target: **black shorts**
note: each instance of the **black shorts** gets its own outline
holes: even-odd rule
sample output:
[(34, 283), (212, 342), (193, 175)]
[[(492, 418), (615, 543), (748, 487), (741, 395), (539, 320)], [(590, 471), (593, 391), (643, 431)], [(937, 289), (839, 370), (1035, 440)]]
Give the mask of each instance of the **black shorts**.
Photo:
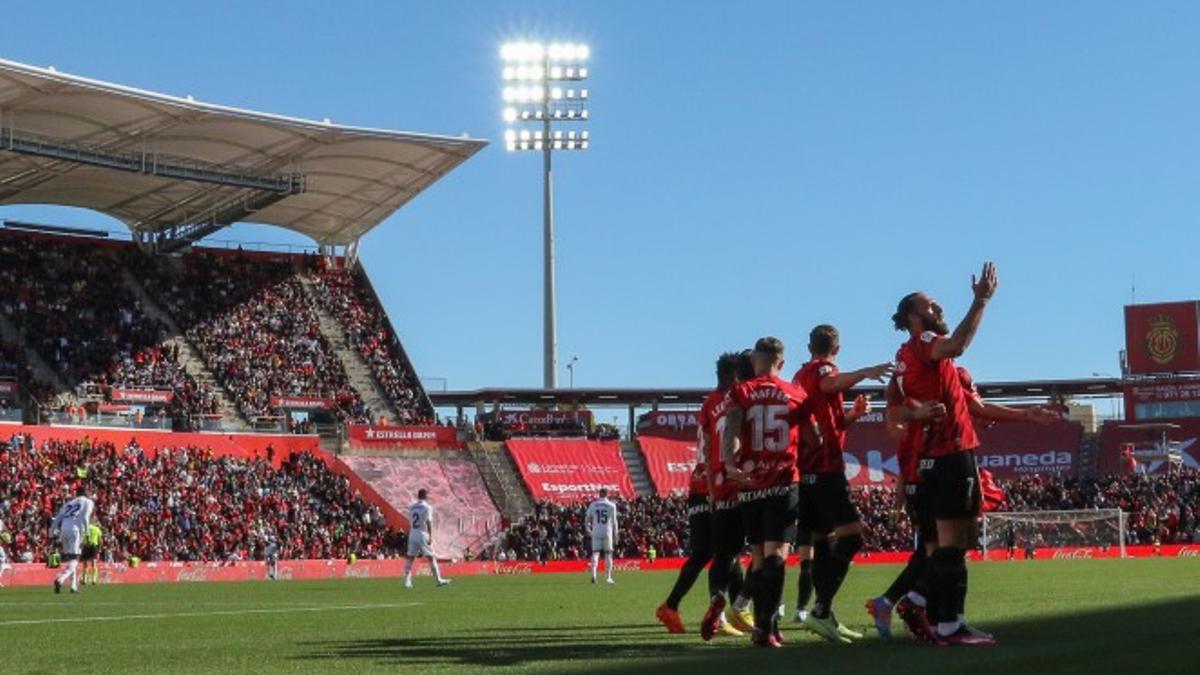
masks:
[(712, 514), (713, 555), (718, 559), (731, 558), (740, 555), (745, 547), (744, 525), (739, 507), (723, 508), (717, 508)]
[(921, 482), (905, 484), (906, 496), (905, 502), (907, 512), (916, 537), (915, 548), (922, 548), (928, 543), (936, 544), (937, 539), (936, 520), (928, 504), (927, 494)]
[(843, 472), (823, 472), (802, 475), (798, 486), (799, 498), (799, 531), (811, 533), (827, 533), (840, 526), (859, 521), (861, 516), (851, 497), (850, 486)]
[(84, 544), (81, 548), (80, 561), (87, 562), (93, 561), (96, 557), (98, 552), (98, 547), (90, 544)]
[(761, 545), (768, 541), (785, 542), (790, 544), (796, 538), (799, 507), (799, 495), (796, 483), (759, 490), (748, 491), (740, 493), (742, 519), (748, 544)]
[(706, 499), (701, 503), (694, 503), (689, 499), (688, 511), (689, 535), (689, 556), (693, 558), (711, 558), (713, 551), (713, 541), (712, 516)]
[(953, 454), (931, 459), (922, 459), (920, 463), (923, 484), (928, 506), (936, 520), (957, 520), (972, 519), (980, 515), (982, 499), (978, 473), (972, 452), (958, 452)]

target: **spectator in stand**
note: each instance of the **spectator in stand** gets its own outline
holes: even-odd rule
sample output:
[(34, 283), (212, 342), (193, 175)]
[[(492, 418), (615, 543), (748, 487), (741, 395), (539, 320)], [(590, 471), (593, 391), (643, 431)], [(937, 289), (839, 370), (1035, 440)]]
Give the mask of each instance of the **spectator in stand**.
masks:
[(120, 449), (107, 443), (50, 441), (36, 443), (28, 437), (16, 436), (6, 445), (0, 445), (0, 519), (13, 537), (12, 550), (41, 562), (51, 550), (47, 525), (55, 510), (66, 500), (83, 475), (97, 504), (97, 517), (107, 524), (106, 542), (117, 562), (136, 557), (146, 561), (220, 561), (262, 558), (264, 545), (274, 537), (286, 558), (345, 559), (351, 552), (363, 557), (397, 554), (402, 538), (386, 526), (382, 513), (350, 488), (348, 479), (330, 471), (320, 459), (308, 453), (293, 454), (276, 470), (267, 461), (217, 457), (206, 447), (179, 447), (148, 454), (135, 444)]

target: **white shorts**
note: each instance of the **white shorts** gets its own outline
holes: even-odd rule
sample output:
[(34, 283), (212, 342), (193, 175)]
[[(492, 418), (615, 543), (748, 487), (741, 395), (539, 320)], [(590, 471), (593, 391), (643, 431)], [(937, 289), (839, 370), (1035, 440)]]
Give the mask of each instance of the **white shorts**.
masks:
[(433, 550), (429, 543), (428, 537), (428, 533), (419, 530), (410, 532), (408, 542), (407, 557), (430, 557), (434, 556)]
[(613, 552), (613, 545), (612, 538), (606, 535), (592, 535), (592, 545), (591, 552), (608, 553)]
[(77, 528), (69, 528), (60, 532), (60, 540), (63, 557), (72, 556), (77, 557), (81, 555), (81, 544), (82, 540), (80, 532)]

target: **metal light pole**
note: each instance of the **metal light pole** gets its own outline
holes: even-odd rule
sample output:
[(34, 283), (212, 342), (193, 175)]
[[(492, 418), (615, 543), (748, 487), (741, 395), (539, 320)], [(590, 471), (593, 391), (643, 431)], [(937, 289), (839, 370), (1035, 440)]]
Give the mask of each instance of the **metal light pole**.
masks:
[(569, 372), (570, 376), (569, 384), (570, 388), (574, 389), (573, 380), (575, 363), (579, 360), (577, 356), (573, 356), (566, 366)]
[(555, 287), (552, 154), (553, 150), (586, 150), (590, 141), (588, 131), (563, 132), (552, 129), (552, 122), (586, 122), (589, 116), (586, 106), (588, 89), (563, 88), (558, 84), (582, 82), (588, 77), (588, 69), (580, 64), (588, 58), (590, 50), (586, 45), (527, 43), (506, 43), (502, 48), (504, 91), (504, 120), (511, 125), (540, 121), (540, 128), (532, 132), (528, 129), (508, 128), (505, 132), (506, 148), (510, 151), (540, 151), (543, 155), (544, 305), (543, 337), (544, 343), (544, 387), (551, 389), (557, 388), (556, 295)]

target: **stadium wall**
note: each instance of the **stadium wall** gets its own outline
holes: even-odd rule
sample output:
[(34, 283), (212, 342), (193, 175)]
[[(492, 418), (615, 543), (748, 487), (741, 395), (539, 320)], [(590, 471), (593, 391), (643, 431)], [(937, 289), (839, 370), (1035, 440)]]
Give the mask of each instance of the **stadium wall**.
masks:
[[(231, 563), (187, 563), (171, 562), (143, 563), (137, 567), (120, 564), (99, 564), (101, 584), (131, 584), (262, 581), (267, 579), (265, 563), (252, 561)], [(305, 560), (283, 561), (279, 562), (279, 580), (309, 580), (395, 578), (403, 577), (404, 559), (380, 560), (360, 560), (353, 563), (342, 560)], [(531, 561), (442, 563), (441, 570), (445, 576), (517, 576), (535, 574), (581, 574), (587, 570), (588, 561), (578, 560), (541, 563)], [(39, 564), (17, 563), (0, 575), (0, 586), (50, 586), (60, 569)], [(1094, 559), (1119, 559), (1121, 554), (1117, 548), (1040, 548), (1035, 551), (1035, 560)], [(1200, 558), (1200, 545), (1165, 545), (1158, 548), (1151, 546), (1127, 546), (1127, 557)], [(686, 558), (661, 558), (651, 562), (645, 559), (623, 559), (615, 561), (614, 570), (619, 573), (678, 570)], [(907, 561), (908, 553), (876, 553), (856, 558), (855, 564), (899, 564)], [(1007, 551), (991, 551), (988, 561), (1007, 561)], [(430, 576), (430, 569), (422, 562), (414, 571), (417, 576)], [(981, 555), (975, 550), (970, 555), (971, 560), (981, 563)], [(788, 565), (797, 564), (794, 555)], [(1016, 559), (1022, 559), (1024, 554), (1018, 553)]]

